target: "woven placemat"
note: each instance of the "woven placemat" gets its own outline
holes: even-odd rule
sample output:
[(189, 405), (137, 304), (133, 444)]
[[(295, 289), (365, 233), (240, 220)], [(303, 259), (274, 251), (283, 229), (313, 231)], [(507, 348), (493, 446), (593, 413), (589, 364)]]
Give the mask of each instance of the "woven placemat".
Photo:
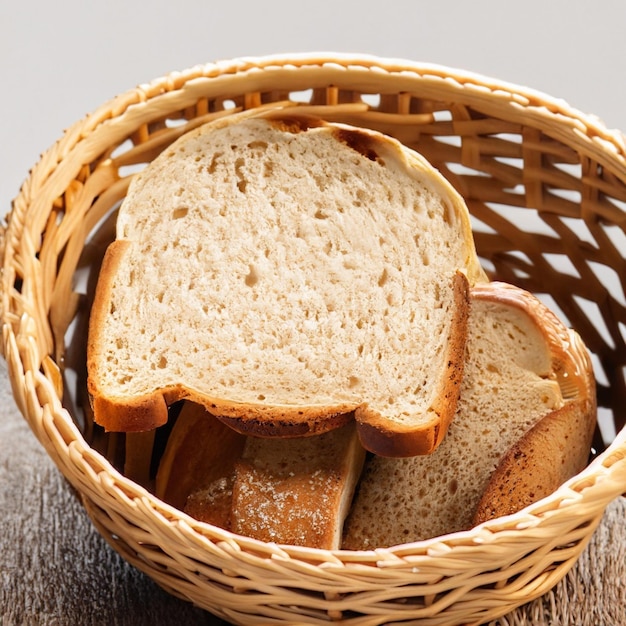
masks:
[[(149, 578), (125, 562), (96, 532), (71, 488), (58, 471), (15, 408), (8, 383), (6, 366), (3, 361), (0, 370), (0, 510), (2, 514), (2, 530), (0, 537), (0, 626), (35, 625), (49, 626), (82, 625), (100, 625), (135, 626), (146, 624), (225, 625), (223, 621), (164, 592)], [(608, 507), (602, 523), (576, 565), (551, 592), (494, 622), (489, 626), (625, 626), (626, 620), (626, 498), (620, 498)]]

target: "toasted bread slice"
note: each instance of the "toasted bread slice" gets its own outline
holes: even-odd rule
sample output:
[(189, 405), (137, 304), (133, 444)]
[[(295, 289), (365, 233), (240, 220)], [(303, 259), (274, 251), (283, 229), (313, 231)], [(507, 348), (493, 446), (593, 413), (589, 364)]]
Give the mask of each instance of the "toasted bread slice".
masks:
[[(469, 528), (475, 523), (475, 512), (486, 488), (488, 493), (480, 508), (491, 516), (511, 511), (546, 492), (536, 488), (543, 480), (548, 491), (583, 467), (587, 461), (596, 417), (593, 381), (587, 352), (575, 333), (567, 329), (537, 298), (522, 290), (499, 282), (473, 288), (465, 371), (457, 413), (445, 440), (431, 456), (406, 459), (390, 459), (373, 456), (368, 460), (345, 531), (343, 547), (350, 549), (365, 549), (405, 543)], [(509, 451), (521, 449), (525, 455), (523, 464), (514, 463), (519, 454)], [(548, 465), (556, 466), (550, 477), (545, 474)], [(499, 466), (498, 479), (491, 477)]]
[(88, 349), (88, 383), (96, 421), (108, 430), (148, 430), (165, 422), (167, 403), (186, 397), (198, 403), (242, 433), (266, 436), (300, 436), (324, 432), (347, 423), (354, 411), (363, 445), (380, 455), (401, 456), (431, 452), (441, 442), (456, 408), (464, 359), (470, 285), (485, 279), (476, 255), (466, 205), (452, 187), (420, 156), (388, 136), (275, 110), (258, 116), (232, 116), (187, 133), (166, 150), (135, 178), (118, 215), (117, 240), (109, 247), (100, 274), (90, 321)]
[(236, 465), (232, 492), (231, 529), (235, 532), (263, 541), (325, 549), (338, 549), (341, 544), (343, 526), (365, 458), (365, 451), (359, 442), (354, 423), (314, 437), (288, 439), (265, 439), (248, 437), (242, 458)]

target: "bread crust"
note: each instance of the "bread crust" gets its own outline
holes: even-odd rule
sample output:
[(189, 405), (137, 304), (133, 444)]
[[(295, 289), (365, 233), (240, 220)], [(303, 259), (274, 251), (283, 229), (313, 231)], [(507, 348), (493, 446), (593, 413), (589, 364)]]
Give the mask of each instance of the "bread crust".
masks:
[(201, 406), (192, 402), (185, 402), (182, 407), (171, 432), (163, 455), (160, 460), (155, 483), (155, 494), (169, 504), (183, 510), (189, 495), (208, 486), (216, 480), (228, 477), (234, 469), (236, 461), (242, 454), (245, 442), (245, 438), (223, 424)]
[(360, 444), (353, 423), (315, 438), (285, 440), (248, 438), (243, 454), (236, 464), (232, 495), (231, 527), (233, 531), (259, 540), (322, 549), (339, 549), (344, 521), (350, 507), (354, 491), (364, 463), (365, 451)]
[(234, 430), (242, 434), (260, 437), (277, 437), (284, 438), (314, 436), (342, 427), (354, 419), (354, 411), (349, 404), (344, 410), (325, 407), (324, 412), (317, 410), (301, 408), (296, 409), (288, 408), (284, 410), (280, 407), (258, 407), (254, 405), (247, 405), (243, 408), (237, 407), (235, 416), (229, 416), (226, 411), (230, 408), (221, 403), (218, 407), (217, 403), (211, 403), (211, 410), (216, 411), (218, 419)]

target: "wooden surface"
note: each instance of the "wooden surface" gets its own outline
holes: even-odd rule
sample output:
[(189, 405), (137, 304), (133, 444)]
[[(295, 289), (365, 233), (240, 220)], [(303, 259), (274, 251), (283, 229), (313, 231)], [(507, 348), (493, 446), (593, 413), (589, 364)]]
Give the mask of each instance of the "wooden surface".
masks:
[[(225, 625), (223, 621), (167, 594), (148, 578), (121, 559), (95, 531), (75, 495), (31, 432), (14, 405), (8, 383), (5, 362), (0, 361), (0, 509), (2, 524), (0, 535), (0, 626), (13, 626), (28, 624), (49, 626), (82, 625), (139, 626), (145, 624)], [(490, 626), (626, 626), (626, 499), (620, 498), (610, 505), (599, 528), (575, 567), (553, 591), (494, 622)]]

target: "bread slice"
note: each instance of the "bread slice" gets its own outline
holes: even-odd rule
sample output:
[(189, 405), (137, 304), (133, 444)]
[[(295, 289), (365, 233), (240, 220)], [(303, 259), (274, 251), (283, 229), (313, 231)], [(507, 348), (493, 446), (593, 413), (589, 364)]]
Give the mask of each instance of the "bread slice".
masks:
[(257, 539), (279, 543), (329, 549), (340, 548), (343, 526), (365, 458), (365, 450), (360, 444), (354, 422), (320, 435), (294, 439), (246, 437), (231, 429), (212, 416), (200, 405), (185, 402), (170, 435), (157, 474), (155, 495), (198, 520)]
[(185, 134), (135, 178), (119, 212), (116, 241), (109, 247), (101, 271), (91, 315), (88, 348), (88, 383), (96, 421), (109, 430), (146, 430), (166, 422), (166, 404), (185, 397), (199, 403), (242, 433), (267, 436), (308, 435), (339, 427), (355, 416), (364, 446), (382, 455), (410, 455), (431, 452), (443, 438), (456, 406), (464, 358), (468, 309), (468, 286), (485, 278), (476, 257), (467, 208), (458, 194), (420, 155), (373, 131), (332, 124), (281, 110), (256, 116), (231, 116)]
[[(345, 531), (343, 546), (348, 549), (365, 549), (405, 543), (469, 528), (476, 522), (475, 512), (496, 468), (504, 462), (501, 479), (490, 488), (490, 497), (480, 506), (490, 516), (511, 512), (547, 492), (523, 483), (530, 481), (529, 467), (538, 468), (532, 479), (534, 486), (544, 481), (550, 491), (583, 467), (588, 459), (596, 413), (589, 357), (578, 335), (565, 328), (543, 304), (529, 293), (509, 285), (495, 282), (473, 288), (465, 370), (457, 413), (441, 446), (431, 456), (406, 459), (390, 459), (373, 456), (368, 460)], [(524, 441), (525, 463), (518, 468), (504, 458), (516, 458), (520, 440)], [(543, 472), (553, 465), (552, 478)]]
[(242, 458), (236, 465), (232, 491), (231, 528), (234, 532), (263, 541), (325, 549), (338, 549), (341, 544), (343, 524), (352, 502), (354, 491), (363, 467), (365, 452), (358, 439), (355, 424), (351, 423), (339, 429), (316, 436), (291, 439), (267, 439), (248, 437)]
[(514, 513), (552, 493), (567, 480), (584, 469), (587, 465), (596, 424), (595, 416), (597, 411), (594, 381), (590, 363), (580, 337), (575, 333), (571, 333), (572, 353), (580, 357), (580, 372), (586, 372), (575, 381), (574, 385), (587, 385), (587, 389), (582, 389), (560, 408), (541, 420), (516, 443), (507, 452), (488, 481), (474, 513), (472, 526), (494, 518)]

